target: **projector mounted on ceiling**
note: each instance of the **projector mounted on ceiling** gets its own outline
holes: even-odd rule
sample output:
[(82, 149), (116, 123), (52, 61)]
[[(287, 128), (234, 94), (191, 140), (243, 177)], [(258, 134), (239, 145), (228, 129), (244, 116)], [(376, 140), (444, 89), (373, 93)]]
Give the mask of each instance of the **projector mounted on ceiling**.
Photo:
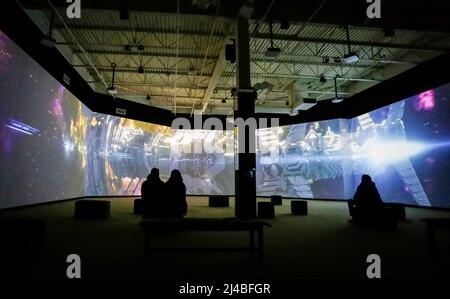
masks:
[(116, 65), (113, 61), (113, 63), (111, 63), (112, 71), (112, 82), (111, 86), (107, 88), (107, 91), (110, 95), (115, 96), (113, 95), (117, 94), (117, 91), (114, 86), (115, 75)]
[(53, 11), (52, 12), (50, 18), (50, 22), (49, 27), (48, 34), (43, 37), (41, 41), (41, 44), (46, 46), (50, 48), (54, 47), (56, 43), (56, 41), (52, 36), (53, 27), (54, 17), (55, 15)]
[(348, 26), (344, 29), (346, 29), (346, 33), (348, 50), (348, 54), (344, 55), (343, 59), (347, 64), (351, 64), (357, 62), (359, 59), (359, 57), (357, 53), (352, 51), (351, 49), (350, 38), (349, 30), (350, 26)]
[(107, 92), (112, 95), (113, 95), (117, 94), (117, 90), (112, 86), (107, 88)]
[(266, 49), (265, 56), (268, 57), (278, 57), (281, 53), (281, 49), (276, 47), (274, 47), (273, 40), (273, 34), (272, 25), (272, 21), (269, 22), (270, 36), (270, 47)]
[(337, 75), (334, 79), (335, 93), (335, 97), (336, 98), (332, 99), (332, 103), (335, 104), (342, 102), (344, 100), (343, 98), (338, 96), (337, 83)]
[(280, 48), (268, 47), (265, 53), (266, 58), (267, 57), (277, 57), (281, 54), (281, 50)]
[(357, 53), (355, 52), (351, 52), (347, 54), (346, 54), (343, 59), (344, 59), (344, 60), (347, 64), (351, 64), (357, 62), (359, 59), (359, 57)]
[(337, 97), (333, 99), (332, 98), (332, 103), (335, 104), (336, 104), (341, 102), (345, 99), (341, 97)]
[(55, 46), (56, 42), (56, 40), (50, 36), (44, 36), (41, 41), (41, 44), (47, 47), (51, 48)]

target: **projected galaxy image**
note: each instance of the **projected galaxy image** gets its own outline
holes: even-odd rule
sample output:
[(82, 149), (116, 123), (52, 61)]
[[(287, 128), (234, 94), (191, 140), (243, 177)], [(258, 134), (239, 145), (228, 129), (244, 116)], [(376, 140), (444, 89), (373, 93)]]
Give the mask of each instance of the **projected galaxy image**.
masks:
[(0, 33), (0, 97), (1, 101), (0, 118), (0, 160), (1, 170), (0, 207), (8, 207), (74, 197), (84, 195), (83, 162), (84, 140), (77, 130), (79, 124), (79, 105), (63, 87), (1, 32)]
[(180, 169), (189, 194), (234, 194), (234, 165), (233, 152), (219, 151), (212, 153), (185, 153), (171, 150), (179, 144), (192, 145), (207, 140), (213, 144), (234, 142), (232, 132), (224, 134), (218, 131), (172, 130), (170, 128), (92, 112), (86, 107), (43, 69), (4, 34), (0, 31), (0, 97), (1, 101), (0, 118), (0, 157), (1, 173), (0, 208), (30, 204), (89, 195), (140, 195), (140, 186), (153, 167), (159, 167), (163, 181), (167, 179), (172, 169)]
[(443, 86), (362, 115), (350, 120), (333, 120), (260, 130), (258, 134), (257, 179), (258, 195), (278, 194), (291, 197), (337, 199), (348, 199), (352, 197), (362, 174), (372, 175), (385, 202), (396, 202), (424, 206), (450, 207), (448, 196), (450, 179), (445, 174), (445, 170), (450, 168), (449, 148), (450, 134), (449, 122), (450, 110), (449, 106), (450, 84)]

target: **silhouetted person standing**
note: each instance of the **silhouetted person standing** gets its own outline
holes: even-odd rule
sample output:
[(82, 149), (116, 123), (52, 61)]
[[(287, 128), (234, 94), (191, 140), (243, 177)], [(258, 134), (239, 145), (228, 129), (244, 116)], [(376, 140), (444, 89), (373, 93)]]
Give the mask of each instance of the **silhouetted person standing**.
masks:
[(169, 180), (165, 184), (165, 193), (164, 197), (167, 201), (169, 210), (169, 216), (173, 216), (183, 218), (187, 213), (186, 188), (181, 174), (179, 170), (172, 170)]
[(382, 212), (383, 202), (377, 189), (375, 184), (372, 180), (370, 176), (365, 174), (366, 175), (362, 175), (361, 182), (358, 186), (353, 198), (360, 216), (369, 219), (375, 220)]
[(141, 196), (144, 202), (143, 207), (143, 217), (149, 217), (164, 216), (166, 213), (166, 209), (163, 202), (164, 182), (160, 179), (159, 174), (159, 169), (153, 168), (148, 176), (146, 181), (144, 181), (141, 187)]

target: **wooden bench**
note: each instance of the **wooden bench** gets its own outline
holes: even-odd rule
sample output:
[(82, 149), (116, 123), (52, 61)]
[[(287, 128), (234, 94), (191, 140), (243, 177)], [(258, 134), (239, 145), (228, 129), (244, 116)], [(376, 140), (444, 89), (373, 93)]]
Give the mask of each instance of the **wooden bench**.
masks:
[(430, 250), (433, 255), (435, 253), (437, 248), (435, 232), (436, 229), (449, 230), (450, 230), (450, 218), (427, 218), (421, 220), (425, 222), (427, 226), (427, 231), (428, 239), (430, 246)]
[[(263, 230), (264, 226), (271, 226), (270, 224), (259, 220), (251, 220), (232, 218), (226, 218), (222, 219), (218, 218), (186, 218), (182, 220), (178, 218), (162, 217), (152, 217), (148, 218), (143, 218), (140, 224), (145, 232), (144, 249), (146, 255), (150, 251), (167, 251), (167, 248), (160, 248), (156, 249), (150, 247), (150, 235), (155, 232), (191, 231), (248, 231), (250, 239), (248, 247), (232, 247), (210, 248), (179, 248), (179, 250), (193, 250), (216, 251), (249, 251), (252, 257), (256, 251), (259, 264), (263, 262), (264, 244)], [(255, 234), (257, 241), (255, 244)]]

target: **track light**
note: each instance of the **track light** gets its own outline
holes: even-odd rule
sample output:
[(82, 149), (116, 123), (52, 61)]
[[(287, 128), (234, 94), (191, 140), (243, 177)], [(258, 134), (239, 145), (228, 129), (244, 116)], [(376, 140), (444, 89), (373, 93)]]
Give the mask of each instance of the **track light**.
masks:
[(144, 68), (141, 64), (138, 68), (138, 73), (143, 74), (144, 72)]
[(147, 93), (146, 100), (148, 101), (152, 100), (151, 99), (150, 95), (148, 94)]
[(320, 77), (320, 82), (322, 83), (324, 83), (328, 80), (326, 79), (324, 74), (321, 74)]
[(222, 104), (225, 104), (226, 102), (226, 98), (223, 98), (221, 101)]
[(143, 45), (138, 45), (137, 48), (138, 51), (144, 51), (144, 49), (145, 49)]
[(285, 104), (287, 106), (291, 105), (290, 104), (288, 99)]

